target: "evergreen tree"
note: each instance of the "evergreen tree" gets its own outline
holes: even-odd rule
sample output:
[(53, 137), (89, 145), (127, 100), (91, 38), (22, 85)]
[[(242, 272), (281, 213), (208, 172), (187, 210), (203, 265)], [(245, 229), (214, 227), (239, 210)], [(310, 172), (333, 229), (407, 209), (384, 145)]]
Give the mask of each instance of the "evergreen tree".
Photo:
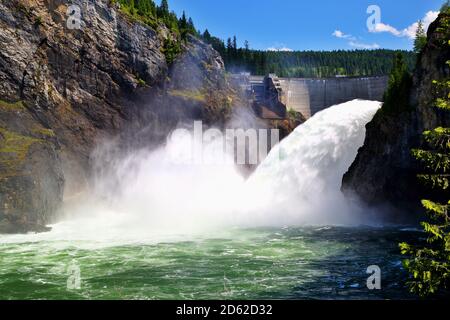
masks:
[(167, 17), (169, 14), (169, 7), (168, 0), (162, 0), (160, 6), (158, 8), (158, 17), (163, 18)]
[(406, 111), (410, 109), (409, 102), (410, 91), (412, 84), (412, 78), (404, 61), (403, 55), (400, 53), (398, 53), (395, 58), (393, 68), (390, 75), (387, 90), (384, 96), (384, 103), (382, 108), (382, 112), (390, 114), (395, 114), (400, 113)]
[(180, 32), (182, 40), (183, 39), (185, 39), (188, 32), (188, 24), (186, 16), (185, 11), (183, 11), (182, 15), (178, 21), (178, 28)]
[(180, 29), (187, 29), (188, 24), (185, 12), (184, 10), (181, 17), (179, 20), (179, 25)]
[(190, 17), (188, 20), (187, 26), (188, 32), (189, 33), (193, 35), (196, 35), (197, 34), (197, 30), (196, 29), (192, 18)]
[(250, 45), (248, 40), (245, 40), (244, 45), (245, 50), (247, 53), (250, 49)]
[(228, 65), (233, 65), (234, 63), (233, 50), (233, 46), (231, 38), (228, 38), (227, 41), (226, 49), (225, 62)]
[(205, 41), (209, 43), (211, 42), (211, 35), (209, 31), (207, 30), (209, 29), (205, 29), (205, 30), (202, 36)]
[(418, 23), (418, 27), (416, 33), (416, 37), (414, 41), (414, 52), (419, 53), (420, 53), (425, 46), (427, 41), (426, 33), (425, 32), (422, 21), (420, 20)]
[(182, 39), (186, 39), (186, 35), (191, 34), (196, 36), (198, 35), (193, 21), (192, 18), (187, 19), (185, 11), (184, 10), (181, 17), (178, 21), (178, 28), (179, 28)]
[[(450, 217), (449, 213), (450, 203), (449, 189), (450, 181), (450, 128), (439, 127), (424, 133), (425, 140), (429, 148), (425, 150), (417, 149), (412, 151), (413, 156), (423, 163), (427, 171), (423, 174), (419, 175), (419, 179), (434, 190), (433, 196), (436, 200), (421, 200), (430, 220), (422, 223), (423, 229), (428, 236), (426, 245), (422, 247), (401, 243), (400, 247), (402, 254), (410, 256), (403, 264), (412, 276), (408, 284), (412, 292), (425, 296), (437, 293), (441, 290), (450, 290)], [(436, 99), (434, 106), (446, 112), (450, 112), (450, 78), (432, 82), (436, 88)], [(442, 25), (437, 31), (444, 33), (444, 40), (440, 45), (449, 47), (450, 43), (450, 9), (445, 8), (446, 14), (442, 20)], [(447, 73), (450, 61), (446, 61)]]
[(232, 42), (231, 38), (228, 38), (227, 41), (227, 50), (231, 52), (233, 48)]
[(232, 54), (234, 62), (238, 67), (240, 70), (240, 61), (237, 60), (241, 57), (238, 55), (238, 51), (237, 40), (236, 36), (233, 36), (232, 47)]

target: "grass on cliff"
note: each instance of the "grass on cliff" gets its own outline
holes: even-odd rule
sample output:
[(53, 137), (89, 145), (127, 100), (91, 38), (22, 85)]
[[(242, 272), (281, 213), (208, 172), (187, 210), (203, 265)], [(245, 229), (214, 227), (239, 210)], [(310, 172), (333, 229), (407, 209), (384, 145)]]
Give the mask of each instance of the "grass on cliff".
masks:
[(169, 93), (169, 95), (177, 97), (180, 97), (185, 99), (192, 100), (199, 102), (206, 102), (206, 98), (204, 94), (203, 95), (200, 91), (194, 90), (170, 90)]
[(32, 131), (35, 134), (40, 135), (46, 137), (55, 137), (55, 132), (51, 129), (44, 128), (36, 126)]
[(13, 103), (2, 100), (0, 100), (0, 109), (8, 111), (20, 111), (25, 110), (25, 107), (22, 101), (18, 101)]
[(2, 176), (14, 175), (17, 169), (25, 160), (28, 154), (28, 152), (31, 146), (36, 143), (41, 143), (43, 140), (19, 134), (0, 127), (0, 166), (3, 170)]

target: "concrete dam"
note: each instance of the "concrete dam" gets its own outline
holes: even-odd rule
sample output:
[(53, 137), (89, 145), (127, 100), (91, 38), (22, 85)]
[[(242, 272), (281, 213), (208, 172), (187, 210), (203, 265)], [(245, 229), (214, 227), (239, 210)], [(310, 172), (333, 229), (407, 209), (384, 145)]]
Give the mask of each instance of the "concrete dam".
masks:
[(266, 77), (260, 76), (252, 76), (248, 74), (240, 74), (240, 84), (245, 87), (256, 113), (262, 118), (275, 119), (282, 119), (286, 117), (287, 111), (292, 110), (302, 113), (305, 118), (309, 118), (316, 113), (334, 105), (356, 99), (373, 100), (381, 101), (388, 84), (388, 76), (368, 77), (342, 77), (315, 79), (311, 78), (279, 78), (274, 74), (270, 74)]

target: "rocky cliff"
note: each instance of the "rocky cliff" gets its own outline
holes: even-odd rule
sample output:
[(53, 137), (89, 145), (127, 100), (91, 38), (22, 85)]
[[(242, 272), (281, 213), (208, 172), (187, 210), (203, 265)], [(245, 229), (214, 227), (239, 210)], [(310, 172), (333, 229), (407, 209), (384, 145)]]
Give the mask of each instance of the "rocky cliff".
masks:
[[(449, 17), (442, 13), (437, 20), (430, 26), (428, 33), (428, 42), (419, 58), (416, 70), (414, 74), (414, 82), (410, 99), (412, 110), (398, 114), (388, 114), (380, 110), (372, 121), (367, 126), (367, 132), (364, 146), (360, 149), (356, 159), (343, 179), (343, 191), (350, 195), (356, 195), (366, 203), (372, 206), (386, 205), (397, 214), (406, 213), (409, 218), (422, 211), (417, 209), (420, 204), (418, 200), (424, 191), (416, 177), (421, 165), (415, 161), (411, 155), (411, 149), (419, 147), (423, 144), (422, 132), (440, 125), (449, 126), (450, 122), (448, 115), (433, 107), (434, 93), (433, 80), (441, 80), (447, 78), (450, 74), (449, 68), (446, 62), (450, 57), (448, 46), (442, 46), (443, 35), (440, 29), (443, 20)], [(397, 220), (400, 216), (393, 215), (389, 209), (390, 213), (389, 220)]]
[(152, 28), (121, 13), (118, 7), (108, 0), (70, 1), (82, 9), (80, 28), (68, 28), (67, 0), (0, 0), (0, 232), (42, 231), (53, 218), (65, 195), (74, 194), (85, 187), (90, 168), (90, 155), (96, 143), (107, 137), (121, 135), (127, 143), (159, 143), (180, 120), (188, 118), (203, 119), (209, 123), (223, 123), (230, 115), (232, 106), (236, 104), (235, 92), (227, 82), (221, 57), (211, 47), (192, 37), (181, 44), (183, 53), (169, 66), (165, 55), (165, 40), (177, 41), (164, 25)]

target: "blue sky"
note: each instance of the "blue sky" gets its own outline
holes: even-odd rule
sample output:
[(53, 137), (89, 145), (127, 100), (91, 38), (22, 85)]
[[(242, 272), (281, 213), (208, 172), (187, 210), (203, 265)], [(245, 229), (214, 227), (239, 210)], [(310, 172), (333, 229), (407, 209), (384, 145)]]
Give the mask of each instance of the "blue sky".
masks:
[[(203, 30), (207, 28), (214, 35), (224, 39), (230, 36), (236, 35), (241, 46), (246, 39), (252, 48), (261, 49), (324, 50), (370, 48), (408, 49), (412, 48), (411, 30), (414, 30), (414, 23), (421, 19), (432, 20), (444, 1), (439, 0), (305, 0), (169, 0), (170, 8), (179, 14), (184, 10), (194, 19), (197, 28)], [(376, 32), (369, 32), (366, 22), (369, 16), (366, 12), (369, 5), (378, 5), (381, 10), (381, 23), (377, 25)]]

